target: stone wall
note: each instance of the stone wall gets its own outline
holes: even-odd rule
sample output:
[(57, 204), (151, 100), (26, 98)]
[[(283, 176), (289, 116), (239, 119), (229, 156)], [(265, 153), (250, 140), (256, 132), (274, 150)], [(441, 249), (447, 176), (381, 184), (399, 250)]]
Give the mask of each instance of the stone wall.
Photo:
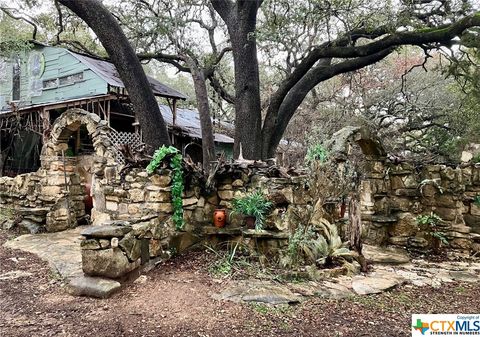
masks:
[[(13, 214), (13, 220), (4, 221), (3, 228), (9, 228), (17, 224), (21, 229), (34, 233), (41, 231), (54, 232), (77, 226), (78, 221), (85, 217), (85, 205), (84, 200), (87, 194), (85, 170), (79, 165), (79, 161), (92, 163), (89, 169), (93, 175), (103, 175), (107, 165), (117, 165), (115, 160), (116, 156), (108, 136), (111, 131), (106, 122), (100, 120), (99, 116), (80, 109), (70, 109), (64, 113), (55, 121), (47, 141), (42, 148), (41, 159), (41, 168), (36, 172), (19, 175), (14, 178), (0, 177), (0, 208), (3, 213)], [(65, 157), (65, 152), (68, 148), (69, 137), (77, 131), (83, 124), (85, 126), (92, 140), (95, 152), (87, 156), (79, 157)]]
[(6, 177), (0, 177), (0, 207), (2, 211), (11, 214), (11, 219), (5, 219), (4, 228), (9, 228), (16, 225), (24, 231), (35, 233), (44, 231), (53, 232), (75, 227), (78, 221), (85, 216), (84, 195), (84, 187), (81, 183), (75, 164), (75, 159), (65, 158), (65, 163), (61, 157), (53, 156), (42, 160), (42, 166), (37, 172), (19, 175), (14, 178)]
[[(154, 174), (148, 175), (144, 169), (138, 168), (131, 169), (124, 173), (119, 171), (118, 166), (107, 166), (103, 175), (97, 175), (93, 182), (94, 208), (92, 214), (95, 226), (83, 233), (85, 239), (82, 244), (82, 253), (84, 272), (89, 275), (119, 278), (151, 259), (168, 257), (173, 253), (179, 253), (196, 243), (205, 240), (209, 241), (223, 237), (233, 241), (242, 237), (246, 243), (250, 242), (260, 248), (269, 251), (286, 245), (290, 233), (300, 222), (307, 221), (312, 207), (312, 200), (309, 195), (306, 177), (272, 178), (252, 167), (234, 169), (227, 174), (221, 174), (215, 177), (216, 188), (209, 192), (199, 186), (199, 181), (190, 181), (187, 185), (183, 198), (183, 204), (185, 225), (182, 231), (176, 230), (171, 218), (173, 211), (171, 203), (171, 193), (172, 173), (167, 164)], [(274, 210), (266, 222), (266, 230), (257, 232), (244, 229), (241, 216), (228, 217), (228, 225), (223, 229), (212, 227), (213, 213), (216, 208), (225, 208), (230, 213), (233, 199), (258, 189), (275, 202)]]
[(478, 252), (478, 246), (475, 242), (480, 235), (480, 205), (475, 200), (480, 194), (480, 168), (473, 164), (455, 168), (442, 165), (430, 165), (415, 168), (412, 164), (404, 163), (398, 165), (390, 164), (385, 165), (384, 169), (371, 175), (363, 182), (361, 191), (363, 211), (363, 217), (366, 227), (366, 237), (369, 242), (376, 244), (389, 244), (406, 247), (412, 250), (424, 251), (431, 247), (431, 237), (428, 228), (419, 225), (416, 220), (418, 216), (433, 213), (437, 215), (445, 221), (442, 229), (449, 242), (448, 248), (461, 250), (467, 252), (472, 249)]

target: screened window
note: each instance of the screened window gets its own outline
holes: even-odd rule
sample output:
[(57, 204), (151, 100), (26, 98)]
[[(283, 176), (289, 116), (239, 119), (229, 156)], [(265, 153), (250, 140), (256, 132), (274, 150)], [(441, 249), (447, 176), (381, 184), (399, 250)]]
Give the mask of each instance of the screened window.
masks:
[(65, 85), (73, 84), (76, 82), (82, 81), (83, 79), (83, 71), (82, 73), (78, 73), (66, 76), (60, 77), (59, 80), (59, 84), (60, 86)]

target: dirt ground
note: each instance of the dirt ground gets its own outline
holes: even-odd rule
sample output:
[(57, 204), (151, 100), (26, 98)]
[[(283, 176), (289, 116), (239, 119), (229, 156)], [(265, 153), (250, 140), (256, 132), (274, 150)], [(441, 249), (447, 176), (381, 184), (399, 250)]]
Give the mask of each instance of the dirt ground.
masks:
[(212, 278), (206, 269), (211, 255), (205, 252), (191, 252), (158, 266), (144, 277), (106, 300), (73, 297), (65, 293), (61, 283), (50, 270), (47, 264), (32, 255), (7, 249), (2, 246), (8, 235), (0, 229), (0, 275), (12, 271), (27, 271), (32, 275), (10, 280), (0, 280), (0, 336), (118, 336), (329, 336), (410, 336), (411, 313), (478, 313), (480, 309), (479, 284), (451, 283), (440, 289), (403, 287), (378, 295), (362, 296), (339, 300), (325, 300), (313, 298), (295, 306), (279, 307), (270, 307), (262, 305), (239, 304), (211, 299), (211, 294), (219, 292), (226, 281)]

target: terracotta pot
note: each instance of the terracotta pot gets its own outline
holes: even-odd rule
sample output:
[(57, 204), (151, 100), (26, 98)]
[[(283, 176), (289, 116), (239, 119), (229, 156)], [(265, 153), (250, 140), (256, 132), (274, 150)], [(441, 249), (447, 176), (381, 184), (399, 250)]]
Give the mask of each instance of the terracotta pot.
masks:
[(213, 220), (214, 226), (218, 228), (223, 228), (226, 224), (226, 213), (225, 209), (217, 209), (214, 211)]
[(247, 227), (247, 228), (251, 229), (255, 229), (255, 227), (256, 217), (252, 216), (245, 216), (244, 219), (245, 223)]

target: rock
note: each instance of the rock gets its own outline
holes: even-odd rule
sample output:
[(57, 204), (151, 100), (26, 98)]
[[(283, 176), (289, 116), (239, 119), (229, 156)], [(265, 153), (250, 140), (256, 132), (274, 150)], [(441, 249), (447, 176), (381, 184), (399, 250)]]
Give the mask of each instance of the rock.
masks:
[(170, 185), (171, 181), (171, 177), (168, 175), (161, 175), (155, 174), (150, 177), (150, 179), (153, 184), (162, 187), (166, 187)]
[(233, 191), (229, 190), (220, 190), (219, 192), (218, 190), (218, 194), (220, 198), (220, 199), (225, 200), (232, 200), (234, 196), (234, 195)]
[(75, 296), (86, 296), (100, 298), (106, 298), (121, 288), (121, 284), (119, 282), (112, 280), (97, 277), (82, 276), (78, 277), (75, 277), (70, 280), (67, 289), (69, 293)]
[(405, 280), (400, 276), (395, 273), (391, 273), (385, 272), (381, 273), (377, 272), (366, 276), (357, 276), (353, 278), (352, 283), (352, 287), (355, 292), (360, 295), (374, 294), (382, 292), (393, 288), (404, 283)]
[(40, 226), (39, 224), (29, 220), (23, 219), (19, 224), (18, 222), (17, 227), (24, 231), (29, 233), (32, 234), (36, 234), (40, 232)]
[(454, 238), (453, 240), (449, 240), (449, 246), (452, 248), (457, 249), (470, 250), (472, 242), (470, 239), (462, 238)]
[(82, 268), (85, 274), (92, 276), (102, 276), (110, 278), (117, 278), (130, 272), (140, 265), (140, 261), (138, 260), (134, 262), (129, 262), (126, 256), (120, 248), (110, 248), (109, 249), (99, 250), (82, 250)]
[(100, 226), (91, 226), (84, 230), (81, 234), (88, 238), (92, 237), (93, 238), (105, 238), (118, 237), (122, 237), (126, 234), (132, 231), (132, 226), (128, 225), (104, 225)]
[(100, 242), (95, 239), (85, 239), (87, 240), (83, 240), (80, 245), (82, 250), (96, 250), (101, 249)]
[(145, 275), (141, 275), (132, 283), (139, 284), (145, 284), (147, 281), (147, 276)]
[(411, 236), (415, 235), (418, 231), (418, 225), (416, 219), (414, 215), (410, 213), (397, 213), (398, 222), (394, 224), (389, 228), (389, 232), (390, 236)]
[(239, 179), (237, 179), (233, 181), (232, 184), (233, 187), (242, 187), (244, 184), (243, 180)]
[(449, 275), (452, 279), (456, 281), (469, 282), (478, 282), (479, 279), (477, 275), (471, 272), (463, 271), (449, 271)]
[(473, 159), (473, 154), (470, 152), (466, 151), (462, 151), (461, 156), (461, 161), (465, 163), (466, 163)]
[(176, 253), (180, 253), (186, 250), (190, 247), (200, 241), (200, 238), (196, 236), (189, 232), (183, 232), (172, 236), (170, 240), (169, 245), (170, 248), (174, 248)]
[(470, 227), (462, 225), (452, 225), (451, 228), (452, 231), (464, 234), (466, 234), (470, 233), (471, 229)]
[(20, 278), (24, 277), (28, 277), (33, 275), (32, 273), (21, 270), (16, 270), (8, 272), (1, 274), (0, 275), (0, 280), (11, 280)]
[(2, 225), (2, 229), (6, 230), (10, 230), (11, 229), (15, 226), (15, 222), (14, 221), (9, 219), (9, 220), (4, 221)]
[(409, 237), (405, 236), (393, 236), (395, 237), (391, 237), (387, 240), (393, 245), (402, 246), (407, 246), (408, 240)]
[(143, 189), (131, 189), (128, 191), (129, 199), (133, 202), (143, 202), (145, 199), (145, 194)]
[(199, 200), (197, 199), (199, 198), (193, 197), (189, 197), (191, 198), (187, 198), (183, 199), (183, 205), (184, 207), (193, 205), (197, 204)]
[(410, 259), (406, 251), (402, 249), (396, 248), (383, 248), (375, 246), (367, 245), (363, 245), (362, 253), (363, 253), (368, 262), (376, 264), (400, 264), (409, 263)]
[(276, 285), (256, 282), (251, 282), (253, 283), (236, 285), (225, 290), (220, 294), (215, 296), (217, 299), (228, 300), (235, 302), (254, 302), (274, 305), (299, 303), (302, 299), (302, 297), (291, 292), (288, 288)]
[(316, 295), (323, 298), (338, 299), (345, 298), (353, 295), (353, 294), (350, 289), (343, 285), (326, 281), (322, 283), (322, 285), (315, 292)]
[(134, 261), (140, 258), (141, 254), (141, 241), (135, 238), (131, 232), (126, 235), (118, 244), (121, 249), (125, 252), (127, 256), (130, 261)]

